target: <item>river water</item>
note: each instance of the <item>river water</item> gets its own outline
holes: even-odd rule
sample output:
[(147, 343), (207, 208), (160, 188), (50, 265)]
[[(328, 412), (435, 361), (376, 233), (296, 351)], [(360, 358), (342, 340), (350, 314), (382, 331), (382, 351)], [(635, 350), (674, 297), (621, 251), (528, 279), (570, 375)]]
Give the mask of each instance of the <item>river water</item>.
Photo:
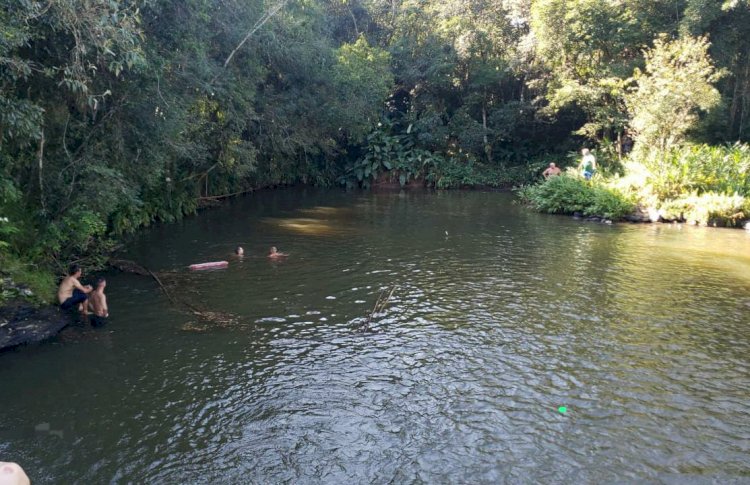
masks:
[[(178, 224), (158, 226), (142, 232), (123, 255), (159, 272), (175, 303), (150, 278), (120, 273), (107, 275), (111, 319), (103, 328), (71, 327), (52, 342), (0, 354), (0, 460), (19, 461), (36, 483), (473, 483), (750, 482), (750, 232), (665, 225), (606, 225), (532, 213), (514, 204), (509, 194), (470, 192), (351, 194), (296, 189), (257, 193)], [(231, 261), (228, 269), (189, 273), (188, 264), (223, 259)], [(264, 256), (272, 244), (290, 256), (275, 263)], [(229, 256), (238, 243), (247, 251), (242, 261)], [(202, 311), (228, 313), (192, 315), (187, 304)], [(380, 294), (386, 302), (371, 316)]]

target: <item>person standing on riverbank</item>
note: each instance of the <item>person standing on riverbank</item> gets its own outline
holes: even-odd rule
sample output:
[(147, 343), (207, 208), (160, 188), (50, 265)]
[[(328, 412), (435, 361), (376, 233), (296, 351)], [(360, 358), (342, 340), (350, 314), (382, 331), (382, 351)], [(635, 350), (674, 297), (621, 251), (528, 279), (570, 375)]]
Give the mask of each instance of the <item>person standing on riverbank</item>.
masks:
[(582, 174), (586, 180), (590, 180), (596, 171), (596, 157), (592, 154), (588, 148), (583, 148), (581, 154), (582, 152), (582, 158), (580, 163), (579, 168)]
[(88, 315), (88, 306), (86, 302), (88, 295), (93, 289), (90, 285), (82, 285), (79, 280), (82, 275), (82, 269), (77, 265), (73, 264), (69, 269), (68, 274), (63, 280), (60, 285), (57, 294), (60, 305), (63, 310), (69, 310), (77, 306), (80, 312), (84, 315)]

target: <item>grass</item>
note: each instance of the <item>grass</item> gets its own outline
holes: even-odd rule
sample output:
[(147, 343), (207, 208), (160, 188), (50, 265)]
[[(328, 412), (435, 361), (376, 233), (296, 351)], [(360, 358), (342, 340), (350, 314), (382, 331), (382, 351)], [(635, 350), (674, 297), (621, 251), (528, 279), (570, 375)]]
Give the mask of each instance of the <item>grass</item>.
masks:
[[(56, 290), (56, 282), (53, 274), (24, 263), (20, 259), (8, 254), (0, 254), (0, 305), (15, 299), (23, 299), (36, 304), (53, 303)], [(25, 294), (18, 288), (25, 288), (31, 291), (31, 296)], [(8, 285), (9, 279), (12, 283)]]

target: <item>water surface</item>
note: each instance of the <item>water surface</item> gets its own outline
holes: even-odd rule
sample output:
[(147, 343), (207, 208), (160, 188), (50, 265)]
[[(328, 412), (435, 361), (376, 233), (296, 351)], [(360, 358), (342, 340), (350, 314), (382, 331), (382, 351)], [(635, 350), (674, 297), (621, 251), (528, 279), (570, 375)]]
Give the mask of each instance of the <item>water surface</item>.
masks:
[[(21, 462), (35, 483), (561, 483), (750, 481), (750, 232), (663, 225), (603, 225), (532, 213), (512, 204), (510, 195), (478, 192), (355, 194), (286, 190), (259, 193), (177, 224), (153, 227), (131, 243), (125, 256), (161, 273), (177, 304), (172, 304), (151, 279), (127, 274), (108, 274), (111, 317), (105, 328), (72, 327), (50, 343), (0, 354), (0, 458)], [(247, 253), (224, 270), (190, 273), (184, 268), (191, 263), (228, 258), (238, 243)], [(201, 310), (227, 313), (212, 321), (193, 315), (180, 299)], [(272, 244), (291, 254), (285, 261), (271, 262), (264, 255)], [(394, 290), (383, 311), (368, 317), (379, 296)]]

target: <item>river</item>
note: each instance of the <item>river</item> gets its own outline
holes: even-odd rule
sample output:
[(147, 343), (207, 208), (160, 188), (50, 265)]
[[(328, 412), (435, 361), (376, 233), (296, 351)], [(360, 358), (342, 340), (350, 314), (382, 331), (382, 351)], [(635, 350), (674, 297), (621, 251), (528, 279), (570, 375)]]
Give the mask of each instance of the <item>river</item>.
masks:
[[(123, 255), (159, 272), (176, 303), (171, 303), (152, 278), (120, 273), (107, 274), (111, 319), (103, 328), (71, 327), (53, 341), (0, 354), (0, 459), (20, 462), (35, 483), (469, 483), (750, 482), (750, 232), (669, 225), (607, 225), (533, 213), (513, 203), (510, 194), (471, 192), (348, 193), (290, 189), (255, 193), (176, 224), (155, 226), (138, 234)], [(228, 269), (189, 273), (189, 263), (229, 259)], [(273, 244), (290, 256), (275, 263), (264, 256)], [(211, 319), (190, 312), (187, 304), (202, 311), (227, 313)], [(241, 261), (229, 255), (238, 243), (247, 253)], [(382, 311), (370, 315), (381, 294)]]

